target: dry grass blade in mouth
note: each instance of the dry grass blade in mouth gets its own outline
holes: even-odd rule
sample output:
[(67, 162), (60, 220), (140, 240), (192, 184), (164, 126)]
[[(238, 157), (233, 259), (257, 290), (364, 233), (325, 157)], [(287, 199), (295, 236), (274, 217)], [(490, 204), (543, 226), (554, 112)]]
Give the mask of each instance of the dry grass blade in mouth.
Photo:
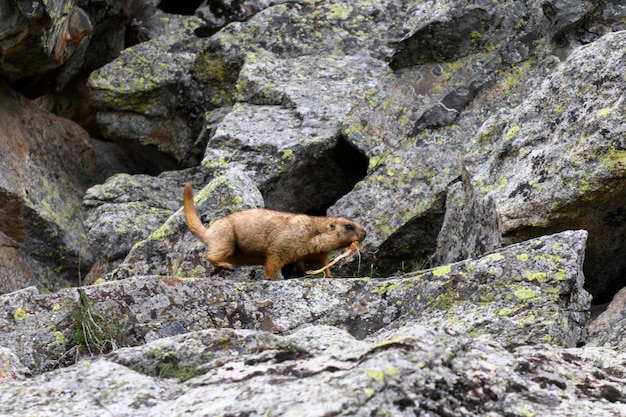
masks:
[(359, 252), (359, 246), (360, 242), (356, 241), (353, 242), (344, 253), (338, 256), (332, 261), (325, 266), (319, 269), (315, 270), (307, 270), (306, 273), (308, 275), (313, 275), (322, 272), (326, 269), (331, 267), (336, 264), (340, 260), (350, 255), (355, 251)]

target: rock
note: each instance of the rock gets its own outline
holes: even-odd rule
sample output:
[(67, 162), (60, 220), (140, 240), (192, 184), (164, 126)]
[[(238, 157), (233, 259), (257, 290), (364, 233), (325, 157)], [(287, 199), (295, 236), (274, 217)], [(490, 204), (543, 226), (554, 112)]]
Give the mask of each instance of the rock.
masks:
[(0, 123), (3, 127), (0, 137), (0, 200), (2, 204), (0, 211), (0, 260), (3, 266), (0, 270), (0, 281), (4, 292), (14, 291), (28, 284), (35, 283), (42, 288), (54, 290), (77, 281), (82, 269), (88, 268), (93, 261), (93, 255), (84, 235), (83, 223), (82, 196), (88, 186), (101, 181), (116, 171), (124, 169), (110, 149), (93, 143), (87, 133), (73, 122), (43, 112), (30, 102), (12, 91), (5, 85), (0, 85)]
[[(343, 130), (347, 139), (370, 159), (368, 174), (351, 192), (329, 209), (329, 213), (353, 216), (373, 232), (368, 235), (367, 247), (376, 252), (375, 269), (381, 276), (428, 262), (434, 257), (437, 266), (437, 242), (447, 211), (455, 209), (446, 204), (448, 188), (461, 178), (464, 157), (475, 145), (474, 139), (484, 118), (491, 113), (516, 104), (524, 98), (527, 90), (515, 91), (514, 75), (527, 80), (542, 79), (549, 67), (544, 61), (550, 50), (536, 42), (538, 37), (547, 36), (542, 12), (538, 4), (469, 1), (458, 3), (453, 8), (445, 2), (434, 11), (428, 4), (413, 5), (407, 26), (412, 27), (400, 43), (389, 64), (396, 72), (383, 75), (379, 84), (368, 92), (361, 102), (351, 110)], [(505, 101), (494, 94), (504, 85), (512, 97)], [(454, 248), (444, 248), (442, 253), (446, 254)], [(349, 266), (346, 271), (354, 270), (354, 266)]]
[(618, 292), (605, 310), (596, 319), (591, 322), (589, 329), (589, 345), (611, 348), (620, 351), (624, 351), (626, 346), (626, 341), (624, 338), (624, 328), (626, 324), (626, 287)]
[[(199, 110), (194, 109), (195, 102), (189, 102), (177, 94), (185, 80), (182, 74), (189, 73), (197, 55), (192, 49), (181, 47), (181, 41), (192, 42), (184, 36), (190, 34), (191, 28), (182, 29), (170, 35), (137, 45), (124, 51), (116, 60), (99, 69), (91, 74), (88, 81), (91, 102), (95, 105), (97, 122), (104, 137), (110, 140), (127, 141), (131, 139), (139, 142), (143, 145), (156, 145), (160, 151), (180, 160), (192, 143), (192, 132), (188, 126), (197, 124)], [(173, 113), (176, 106), (184, 107), (188, 113)], [(159, 56), (159, 60), (151, 59)]]
[[(130, 21), (126, 31), (127, 47), (131, 47), (137, 44), (144, 42), (177, 32), (185, 29), (189, 29), (193, 30), (203, 23), (202, 19), (193, 17), (182, 13), (172, 13), (165, 11), (164, 1), (154, 0), (144, 0), (127, 5)], [(183, 6), (179, 1), (178, 5)]]
[[(203, 21), (203, 26), (195, 30), (196, 35), (203, 37), (208, 37), (212, 35), (228, 24), (235, 21), (244, 21), (260, 11), (265, 9), (289, 1), (287, 0), (238, 0), (234, 1), (228, 0), (204, 1), (198, 8), (194, 10), (196, 16), (200, 17)], [(180, 4), (171, 4), (171, 8), (174, 9)]]
[[(232, 54), (243, 51), (262, 52), (269, 52), (282, 58), (295, 58), (308, 55), (331, 56), (341, 55), (348, 56), (366, 52), (376, 59), (386, 60), (393, 54), (393, 41), (403, 36), (405, 31), (403, 26), (406, 19), (406, 5), (399, 1), (374, 1), (366, 3), (356, 3), (348, 1), (335, 1), (317, 0), (307, 3), (285, 2), (264, 10), (244, 22), (234, 22), (224, 28), (218, 35), (213, 37), (210, 44)], [(373, 33), (384, 34), (384, 36), (369, 36)]]
[(137, 175), (119, 174), (110, 178), (103, 184), (97, 185), (87, 190), (83, 202), (88, 215), (84, 222), (88, 231), (87, 236), (91, 245), (109, 262), (125, 257), (135, 243), (144, 239), (163, 224), (182, 204), (182, 186), (185, 181), (193, 181), (196, 176), (191, 174), (185, 179), (185, 172), (167, 172), (156, 178), (148, 175)]
[(323, 213), (326, 207), (351, 188), (364, 174), (367, 160), (338, 136), (338, 129), (308, 126), (294, 110), (271, 106), (237, 105), (218, 126), (203, 160), (202, 165), (209, 170), (221, 169), (233, 167), (240, 169), (252, 178), (264, 197), (267, 207), (277, 210), (296, 212)]
[(508, 351), (491, 342), (418, 325), (387, 331), (360, 341), (333, 327), (311, 326), (286, 337), (244, 330), (207, 330), (159, 340), (139, 348), (121, 349), (108, 356), (38, 376), (30, 380), (4, 383), (0, 396), (0, 413), (30, 412), (41, 416), (56, 415), (62, 412), (80, 416), (97, 414), (103, 410), (119, 416), (163, 416), (183, 412), (187, 415), (261, 415), (266, 412), (276, 416), (300, 414), (319, 416), (349, 412), (355, 415), (375, 415), (383, 411), (395, 415), (427, 413), (465, 416), (550, 414), (555, 416), (584, 415), (613, 416), (625, 413), (624, 399), (623, 355), (601, 369), (596, 361), (608, 354), (606, 350), (557, 349), (548, 345), (525, 346)]
[[(618, 93), (624, 88), (622, 80), (614, 77), (614, 68), (624, 61), (623, 46), (626, 42), (626, 34), (622, 32), (604, 36), (597, 41), (574, 51), (517, 110), (506, 122), (505, 130), (492, 129), (493, 135), (483, 139), (489, 146), (478, 150), (466, 163), (467, 181), (465, 188), (471, 190), (466, 197), (470, 206), (490, 206), (489, 219), (473, 220), (474, 224), (490, 224), (504, 236), (498, 243), (525, 239), (548, 232), (576, 228), (585, 228), (590, 234), (585, 271), (589, 291), (601, 300), (625, 284), (621, 272), (624, 267), (623, 262), (615, 254), (623, 252), (624, 231), (619, 227), (625, 195), (623, 188), (622, 140), (624, 136), (624, 105)], [(464, 241), (471, 252), (476, 240)]]
[[(376, 257), (369, 264), (381, 276), (423, 264), (440, 265), (478, 255), (510, 243), (561, 230), (584, 228), (590, 231), (590, 247), (585, 268), (588, 288), (600, 303), (624, 285), (620, 272), (623, 265), (609, 261), (621, 252), (622, 232), (616, 221), (621, 203), (619, 140), (621, 136), (620, 117), (623, 106), (616, 91), (622, 87), (608, 75), (621, 59), (621, 31), (605, 36), (582, 48), (573, 49), (580, 35), (569, 31), (574, 23), (590, 15), (591, 3), (548, 2), (525, 5), (509, 2), (462, 2), (453, 7), (441, 7), (429, 13), (415, 5), (408, 26), (413, 26), (399, 46), (390, 63), (395, 73), (382, 75), (381, 80), (349, 114), (343, 132), (349, 142), (371, 159), (366, 177), (327, 211), (355, 218), (368, 229), (367, 247)], [(344, 266), (344, 273), (355, 273), (355, 263)], [(520, 159), (527, 161), (526, 174), (516, 162)], [(571, 156), (563, 155), (563, 145), (572, 149)], [(568, 58), (559, 68), (557, 54)], [(602, 87), (586, 90), (595, 83)], [(585, 120), (580, 130), (573, 127)]]
[[(193, 144), (206, 127), (202, 122), (203, 111), (210, 112), (216, 108), (233, 105), (236, 96), (247, 101), (251, 95), (285, 91), (285, 99), (291, 99), (305, 114), (313, 112), (317, 119), (333, 116), (334, 105), (347, 111), (346, 105), (358, 98), (362, 89), (373, 83), (372, 76), (382, 69), (383, 64), (365, 55), (372, 55), (376, 58), (389, 55), (391, 50), (385, 42), (366, 36), (365, 29), (383, 26), (393, 33), (401, 16), (400, 3), (359, 5), (320, 2), (316, 5), (304, 5), (288, 2), (261, 11), (244, 22), (234, 22), (223, 29), (219, 35), (200, 41), (187, 29), (138, 45), (123, 52), (117, 60), (92, 73), (88, 83), (96, 110), (98, 123), (105, 137), (118, 141), (135, 141), (154, 145), (186, 166), (195, 156), (189, 153)], [(300, 77), (317, 68), (321, 70), (315, 83), (329, 93), (321, 109), (304, 86), (311, 86)], [(247, 81), (281, 82), (275, 89), (269, 83), (260, 91), (245, 91)], [(279, 34), (275, 28), (315, 27), (319, 30)], [(334, 51), (333, 56), (325, 60), (307, 58), (301, 55), (322, 54), (326, 51)], [(240, 81), (238, 76), (244, 65), (250, 66)], [(360, 15), (357, 23), (353, 23), (346, 17)], [(258, 74), (250, 74), (250, 69), (258, 70)], [(156, 57), (147, 61), (146, 56)]]
[[(354, 217), (368, 229), (367, 247), (376, 252), (375, 268), (378, 274), (383, 275), (410, 268), (415, 264), (426, 263), (435, 251), (437, 239), (446, 211), (446, 198), (448, 187), (459, 179), (462, 173), (460, 164), (476, 129), (474, 112), (469, 120), (461, 116), (461, 112), (468, 112), (465, 106), (477, 89), (493, 83), (493, 53), (461, 59), (454, 63), (429, 64), (405, 69), (400, 72), (384, 76), (378, 86), (369, 91), (367, 97), (349, 113), (343, 132), (349, 141), (370, 158), (368, 174), (353, 190), (328, 209), (329, 214)], [(448, 109), (456, 115), (450, 120), (436, 108)], [(463, 91), (467, 98), (459, 101)]]
[[(503, 346), (542, 343), (571, 347), (585, 342), (590, 298), (582, 288), (584, 280), (581, 270), (586, 233), (571, 231), (518, 244), (473, 261), (466, 261), (398, 278), (380, 279), (312, 279), (246, 282), (218, 277), (190, 279), (202, 266), (191, 269), (191, 256), (200, 256), (204, 249), (197, 240), (149, 240), (135, 247), (126, 262), (135, 257), (134, 272), (165, 264), (162, 260), (151, 261), (158, 250), (141, 252), (149, 244), (156, 248), (170, 246), (168, 259), (176, 276), (145, 276), (42, 295), (33, 288), (0, 297), (0, 327), (7, 330), (0, 334), (0, 345), (14, 350), (26, 366), (36, 373), (51, 369), (54, 365), (71, 363), (78, 349), (106, 350), (106, 346), (140, 345), (157, 339), (205, 329), (229, 327), (266, 331), (284, 334), (312, 325), (330, 325), (342, 328), (361, 340), (383, 329), (419, 323), (446, 328), (476, 337), (487, 334)], [(98, 343), (85, 340), (85, 324), (94, 329)], [(172, 218), (160, 235), (171, 236), (176, 224)], [(205, 193), (200, 192), (196, 200), (202, 204)], [(222, 179), (209, 187), (216, 187)], [(207, 197), (215, 199), (215, 192)]]
[(88, 42), (87, 37), (93, 30), (92, 22), (84, 10), (77, 6), (75, 1), (58, 0), (49, 2), (26, 2), (18, 0), (9, 0), (8, 4), (3, 8), (3, 28), (0, 34), (0, 42), (2, 53), (0, 57), (0, 71), (4, 76), (14, 80), (27, 76), (44, 73), (61, 66), (75, 51), (80, 45)]
[(20, 361), (17, 355), (9, 349), (0, 346), (0, 383), (15, 380), (22, 380), (29, 376), (32, 376), (30, 371)]

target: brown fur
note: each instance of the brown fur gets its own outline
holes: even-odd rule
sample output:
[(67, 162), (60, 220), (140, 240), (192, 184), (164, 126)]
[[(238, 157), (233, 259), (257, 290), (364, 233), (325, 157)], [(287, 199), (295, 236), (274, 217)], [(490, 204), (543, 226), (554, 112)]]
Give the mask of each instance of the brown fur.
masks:
[[(349, 246), (353, 242), (365, 239), (365, 231), (361, 225), (342, 217), (319, 217), (275, 211), (266, 209), (250, 209), (236, 212), (217, 220), (208, 228), (203, 225), (197, 214), (193, 200), (192, 186), (188, 182), (184, 189), (184, 211), (189, 230), (207, 246), (207, 258), (216, 268), (215, 273), (224, 268), (230, 268), (243, 265), (264, 265), (266, 274), (269, 279), (276, 279), (279, 270), (285, 265), (293, 263), (301, 263), (303, 270), (324, 268), (327, 264), (328, 256), (331, 251)], [(329, 269), (325, 268), (326, 276), (331, 276)]]

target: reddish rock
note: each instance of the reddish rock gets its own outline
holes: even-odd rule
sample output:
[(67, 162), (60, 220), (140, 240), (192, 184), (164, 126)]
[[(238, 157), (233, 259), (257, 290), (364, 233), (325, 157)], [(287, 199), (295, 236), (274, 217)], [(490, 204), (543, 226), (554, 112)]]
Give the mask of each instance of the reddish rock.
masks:
[[(4, 8), (2, 19), (4, 28), (0, 32), (0, 72), (12, 79), (43, 73), (59, 67), (69, 58), (83, 39), (92, 32), (93, 27), (88, 15), (80, 8), (72, 5), (73, 1), (56, 0), (44, 3), (28, 3), (16, 0)], [(63, 12), (69, 10), (68, 14)]]
[(0, 83), (0, 192), (0, 283), (0, 292), (13, 291), (31, 282), (45, 288), (54, 289), (77, 282), (80, 272), (92, 263), (92, 256), (82, 224), (83, 218), (82, 197), (89, 186), (102, 181), (113, 173), (124, 169), (106, 146), (96, 146), (85, 130), (72, 121), (49, 114)]

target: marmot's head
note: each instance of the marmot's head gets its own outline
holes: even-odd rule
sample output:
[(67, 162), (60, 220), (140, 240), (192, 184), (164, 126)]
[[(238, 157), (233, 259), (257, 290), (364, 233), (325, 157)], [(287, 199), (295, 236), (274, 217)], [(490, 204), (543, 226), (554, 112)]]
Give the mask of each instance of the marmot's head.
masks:
[(365, 239), (366, 233), (363, 227), (358, 223), (342, 217), (330, 217), (329, 228), (331, 232), (337, 239), (337, 248), (345, 247), (356, 241), (361, 242)]

